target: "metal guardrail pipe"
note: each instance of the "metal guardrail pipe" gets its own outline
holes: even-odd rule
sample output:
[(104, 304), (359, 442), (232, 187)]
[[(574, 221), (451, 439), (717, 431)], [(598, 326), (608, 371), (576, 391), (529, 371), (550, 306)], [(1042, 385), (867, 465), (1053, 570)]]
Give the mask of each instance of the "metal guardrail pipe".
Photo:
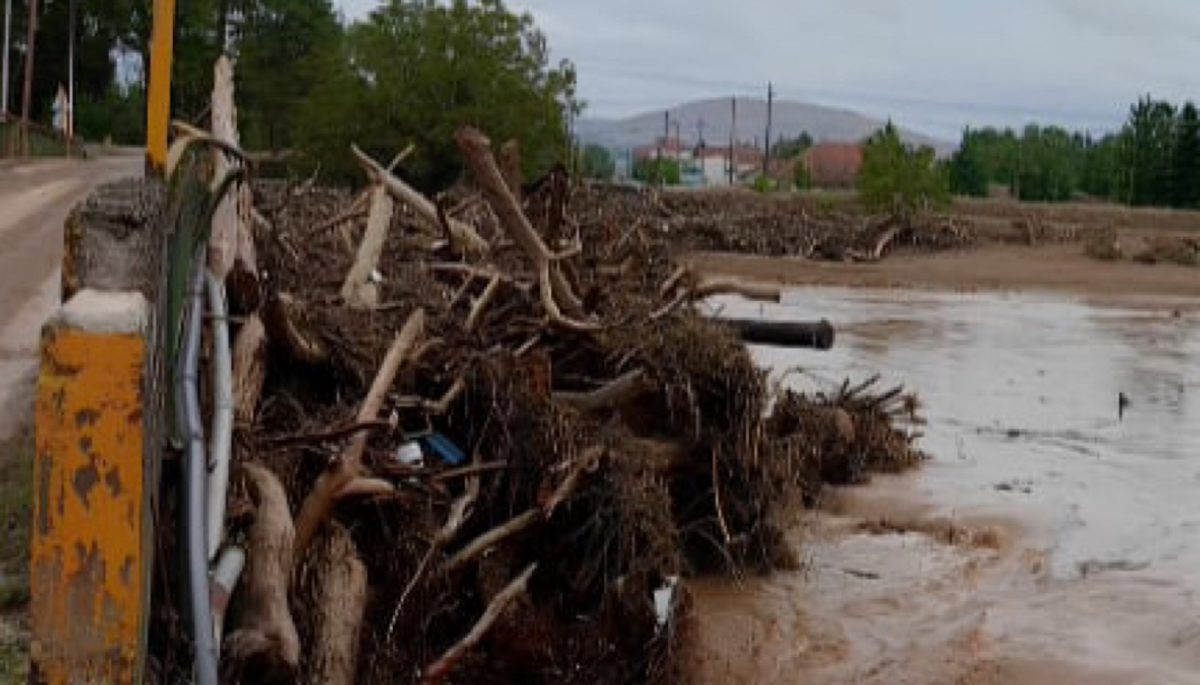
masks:
[(205, 241), (199, 241), (194, 259), (187, 300), (189, 309), (179, 364), (176, 410), (180, 433), (186, 440), (183, 495), (183, 532), (185, 537), (184, 552), (188, 600), (195, 657), (193, 673), (197, 685), (218, 685), (217, 654), (214, 641), (206, 546), (205, 488), (207, 481), (207, 460), (199, 398), (199, 362), (204, 300), (204, 267)]
[(223, 528), (228, 485), (234, 409), (232, 393), (232, 370), (225, 290), (219, 280), (206, 270), (205, 276), (210, 314), (212, 318), (213, 352), (212, 364), (213, 398), (213, 412), (209, 451), (206, 517), (207, 552), (210, 563), (215, 560), (223, 537)]

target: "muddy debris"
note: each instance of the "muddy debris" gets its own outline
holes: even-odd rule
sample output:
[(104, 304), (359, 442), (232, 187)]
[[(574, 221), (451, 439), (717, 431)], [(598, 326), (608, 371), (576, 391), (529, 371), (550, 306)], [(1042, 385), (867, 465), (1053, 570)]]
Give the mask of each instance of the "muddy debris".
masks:
[[(470, 173), (467, 183), (432, 199), (409, 196), (400, 177), (365, 159), (372, 187), (358, 195), (315, 185), (257, 184), (255, 236), (262, 295), (255, 311), (233, 311), (240, 321), (262, 320), (266, 338), (261, 393), (237, 426), (227, 541), (249, 547), (250, 571), (266, 568), (272, 577), (244, 579), (233, 595), (221, 666), (229, 682), (311, 682), (316, 672), (333, 682), (672, 682), (681, 679), (677, 654), (687, 635), (687, 578), (702, 574), (756, 573), (795, 563), (780, 527), (784, 510), (799, 495), (814, 502), (824, 483), (860, 483), (870, 472), (906, 469), (924, 458), (915, 447), (918, 402), (899, 388), (880, 391), (876, 379), (836, 387), (826, 394), (774, 393), (733, 330), (703, 317), (691, 304), (709, 294), (756, 290), (679, 270), (671, 257), (680, 247), (880, 258), (890, 244), (946, 246), (969, 240), (969, 232), (949, 221), (902, 227), (794, 212), (784, 205), (763, 211), (732, 201), (718, 217), (709, 202), (681, 195), (573, 184), (561, 168), (528, 187), (500, 169), (483, 134), (464, 128), (456, 138)], [(154, 615), (154, 674), (161, 683), (188, 677), (176, 593), (165, 592)], [(286, 492), (286, 507), (263, 508), (264, 492)]]

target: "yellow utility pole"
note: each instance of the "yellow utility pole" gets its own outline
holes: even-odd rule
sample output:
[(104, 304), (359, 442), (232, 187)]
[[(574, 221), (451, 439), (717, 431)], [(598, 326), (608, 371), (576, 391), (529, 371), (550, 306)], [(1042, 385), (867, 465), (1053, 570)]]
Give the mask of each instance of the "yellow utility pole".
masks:
[(147, 143), (146, 147), (147, 171), (161, 175), (165, 170), (170, 112), (171, 73), (172, 69), (175, 0), (153, 0), (153, 21), (147, 102)]

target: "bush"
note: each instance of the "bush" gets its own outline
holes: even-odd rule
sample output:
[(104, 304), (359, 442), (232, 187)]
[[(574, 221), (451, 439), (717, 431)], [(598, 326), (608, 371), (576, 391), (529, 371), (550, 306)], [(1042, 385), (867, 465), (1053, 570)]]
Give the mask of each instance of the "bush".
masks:
[(859, 193), (861, 202), (870, 211), (889, 213), (907, 221), (919, 212), (948, 207), (950, 199), (947, 171), (937, 162), (935, 152), (926, 146), (915, 150), (901, 141), (897, 129), (889, 122), (886, 127), (871, 137), (865, 145), (863, 167), (859, 180)]

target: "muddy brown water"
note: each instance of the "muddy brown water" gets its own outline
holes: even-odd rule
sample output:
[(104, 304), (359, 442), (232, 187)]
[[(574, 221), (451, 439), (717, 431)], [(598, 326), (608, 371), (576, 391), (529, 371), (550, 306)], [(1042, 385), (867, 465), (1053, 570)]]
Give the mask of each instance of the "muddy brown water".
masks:
[[(877, 372), (920, 393), (928, 420), (922, 444), (933, 459), (916, 473), (875, 479), (870, 486), (833, 491), (821, 510), (798, 515), (792, 532), (804, 568), (763, 578), (696, 583), (695, 681), (711, 683), (1200, 683), (1200, 358), (1200, 310), (1195, 299), (1143, 298), (1092, 300), (1040, 294), (968, 294), (807, 288), (789, 293), (782, 304), (766, 306), (728, 299), (715, 305), (726, 315), (797, 319), (830, 318), (838, 328), (837, 348), (827, 353), (755, 348), (756, 357), (779, 382), (812, 390)], [(1130, 399), (1123, 418), (1118, 417), (1118, 393)]]

